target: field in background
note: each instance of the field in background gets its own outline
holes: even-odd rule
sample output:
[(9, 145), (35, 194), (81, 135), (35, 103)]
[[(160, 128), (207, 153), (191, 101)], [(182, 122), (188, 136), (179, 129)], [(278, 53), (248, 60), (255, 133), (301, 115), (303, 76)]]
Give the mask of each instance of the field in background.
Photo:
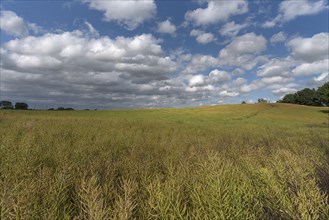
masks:
[(247, 104), (177, 109), (160, 109), (104, 111), (0, 111), (0, 219), (211, 219), (329, 219), (329, 147), (328, 108), (310, 107), (285, 104)]

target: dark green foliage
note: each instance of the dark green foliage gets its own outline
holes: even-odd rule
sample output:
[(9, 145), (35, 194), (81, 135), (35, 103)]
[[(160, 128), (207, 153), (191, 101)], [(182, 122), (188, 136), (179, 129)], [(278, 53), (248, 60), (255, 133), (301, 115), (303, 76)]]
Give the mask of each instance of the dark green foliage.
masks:
[(325, 83), (324, 85), (320, 87), (316, 90), (314, 89), (306, 88), (297, 92), (293, 94), (289, 94), (285, 95), (283, 99), (277, 102), (282, 103), (287, 103), (304, 105), (313, 106), (325, 106), (323, 105), (329, 106), (329, 83)]
[(24, 103), (18, 102), (15, 104), (15, 109), (20, 110), (27, 110), (28, 108), (28, 104)]
[(69, 107), (70, 108), (58, 107), (57, 110), (75, 110), (73, 108)]
[(321, 103), (319, 97), (318, 97), (315, 89), (312, 89), (306, 88), (302, 90), (295, 93), (295, 102), (298, 104), (304, 105), (317, 106), (321, 106)]
[(285, 96), (281, 102), (284, 103), (295, 103), (296, 101), (295, 102), (296, 99), (294, 94), (289, 94)]
[(13, 109), (13, 106), (11, 102), (9, 101), (1, 101), (0, 104), (0, 109)]
[(319, 99), (320, 97), (321, 102), (327, 106), (329, 106), (329, 82), (326, 83), (322, 86), (318, 88), (317, 92)]
[(246, 101), (242, 101), (241, 105), (242, 104), (246, 104)]
[(268, 103), (268, 100), (261, 98), (259, 100), (258, 98), (258, 103)]

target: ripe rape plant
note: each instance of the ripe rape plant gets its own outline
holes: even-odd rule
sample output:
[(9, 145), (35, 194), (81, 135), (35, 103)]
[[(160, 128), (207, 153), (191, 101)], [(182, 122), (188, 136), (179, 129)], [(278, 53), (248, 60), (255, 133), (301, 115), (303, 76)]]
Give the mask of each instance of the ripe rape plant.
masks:
[(311, 107), (286, 104), (243, 104), (192, 108), (95, 111), (20, 111), (0, 110), (0, 219), (329, 219), (329, 177), (328, 110), (322, 107)]

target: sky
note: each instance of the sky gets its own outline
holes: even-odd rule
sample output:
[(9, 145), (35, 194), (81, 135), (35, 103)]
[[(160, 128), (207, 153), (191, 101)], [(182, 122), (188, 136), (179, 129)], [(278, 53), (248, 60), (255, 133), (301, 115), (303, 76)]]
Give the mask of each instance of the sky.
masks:
[(274, 103), (285, 95), (307, 87), (316, 88), (329, 81), (329, 41), (328, 24), (329, 8), (327, 0), (288, 0), (282, 1), (248, 0), (192, 0), (156, 0), (102, 0), (44, 1), (2, 0), (0, 4), (1, 51), (1, 100), (28, 103), (31, 108), (72, 107), (79, 109), (90, 108), (109, 109), (179, 107), (241, 103), (243, 101), (253, 103), (262, 97)]

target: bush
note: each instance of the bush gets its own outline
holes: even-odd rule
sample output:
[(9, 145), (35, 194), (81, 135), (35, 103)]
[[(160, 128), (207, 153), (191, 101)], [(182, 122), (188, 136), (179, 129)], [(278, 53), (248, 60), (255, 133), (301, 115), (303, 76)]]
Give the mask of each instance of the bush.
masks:
[(259, 98), (261, 99), (258, 99), (258, 103), (269, 103), (269, 101), (263, 98)]
[(15, 109), (20, 110), (27, 110), (28, 108), (28, 104), (19, 102), (15, 104)]
[(293, 94), (289, 94), (285, 95), (283, 99), (277, 102), (305, 105), (312, 106), (329, 106), (329, 82), (327, 82), (316, 90), (314, 89), (306, 88), (297, 92)]
[(0, 109), (13, 109), (13, 106), (11, 102), (9, 101), (1, 101), (0, 104)]
[(322, 105), (324, 105), (329, 106), (329, 82), (326, 83), (322, 86), (318, 88), (317, 93), (318, 96)]

